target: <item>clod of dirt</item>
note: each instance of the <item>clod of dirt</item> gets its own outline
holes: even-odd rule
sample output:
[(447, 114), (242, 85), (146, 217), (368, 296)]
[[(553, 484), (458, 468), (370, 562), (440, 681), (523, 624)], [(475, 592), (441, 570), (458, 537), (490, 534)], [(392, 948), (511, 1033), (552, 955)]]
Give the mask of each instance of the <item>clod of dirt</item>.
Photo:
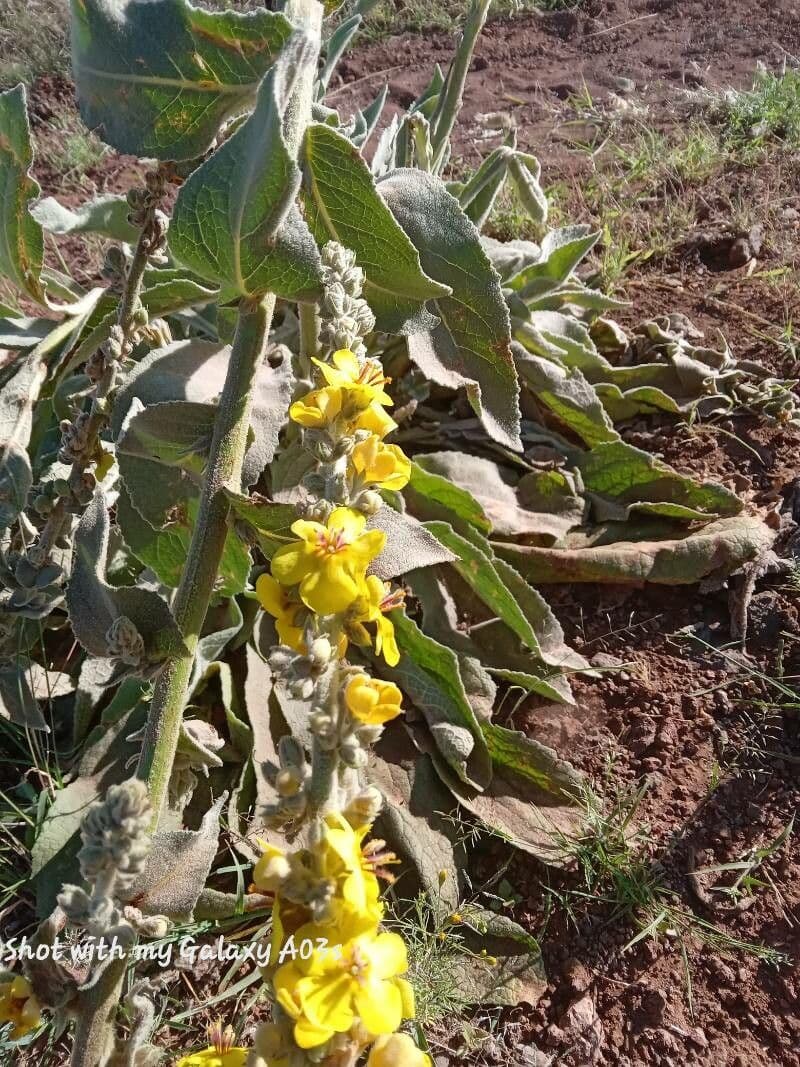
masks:
[(683, 247), (687, 253), (695, 255), (699, 261), (711, 271), (718, 272), (735, 269), (746, 265), (760, 254), (763, 244), (763, 227), (756, 225), (746, 232), (729, 232), (717, 233), (702, 231), (689, 235)]
[(798, 629), (797, 608), (786, 601), (779, 593), (773, 590), (767, 590), (753, 595), (749, 607), (749, 623), (748, 632), (750, 642), (764, 648), (774, 647), (782, 632), (797, 633)]
[(591, 995), (586, 994), (572, 1002), (560, 1020), (560, 1024), (570, 1045), (570, 1053), (562, 1062), (578, 1065), (595, 1063), (599, 1056), (604, 1037), (603, 1027), (598, 1015), (594, 1000)]

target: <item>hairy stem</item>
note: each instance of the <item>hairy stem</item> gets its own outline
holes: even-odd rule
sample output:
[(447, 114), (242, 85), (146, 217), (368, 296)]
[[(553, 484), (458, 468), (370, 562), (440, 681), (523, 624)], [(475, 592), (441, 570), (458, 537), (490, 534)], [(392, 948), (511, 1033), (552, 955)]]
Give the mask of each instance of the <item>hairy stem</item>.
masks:
[[(188, 651), (169, 660), (158, 677), (136, 774), (148, 781), (155, 827), (165, 805), (197, 644), (214, 587), (228, 529), (228, 502), (223, 489), (241, 490), (241, 473), (249, 424), (255, 374), (265, 352), (275, 299), (270, 293), (258, 302), (242, 300), (231, 358), (221, 398), (201, 498), (200, 508), (190, 547), (188, 559), (176, 597), (175, 615)], [(284, 133), (290, 152), (297, 154), (310, 117), (314, 71), (311, 63), (301, 73), (285, 114)], [(319, 39), (322, 9), (318, 0), (290, 0), (285, 10), (292, 23)]]
[(127, 960), (114, 958), (108, 962), (107, 967), (94, 985), (81, 995), (80, 1011), (76, 1023), (70, 1063), (72, 1067), (101, 1067), (105, 1062), (114, 1042), (116, 1009), (121, 998)]
[(169, 660), (157, 679), (137, 774), (148, 781), (151, 802), (156, 823), (165, 803), (197, 644), (215, 584), (228, 530), (228, 503), (224, 489), (240, 490), (242, 465), (246, 448), (255, 376), (264, 356), (275, 300), (272, 294), (257, 302), (242, 301), (230, 361), (217, 415), (209, 460), (205, 475), (198, 517), (174, 607), (175, 617), (183, 635), (186, 652)]

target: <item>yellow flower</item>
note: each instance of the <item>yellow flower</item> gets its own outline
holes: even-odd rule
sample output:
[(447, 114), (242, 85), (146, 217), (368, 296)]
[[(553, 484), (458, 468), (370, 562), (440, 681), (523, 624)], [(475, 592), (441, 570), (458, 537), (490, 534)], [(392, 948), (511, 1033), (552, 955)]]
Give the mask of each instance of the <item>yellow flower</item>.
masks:
[(309, 392), (291, 405), (289, 410), (290, 418), (302, 426), (313, 428), (323, 428), (332, 424), (341, 413), (343, 404), (343, 394), (340, 388), (329, 387)]
[(379, 435), (373, 434), (368, 438), (355, 446), (351, 455), (351, 460), (355, 470), (364, 484), (372, 484), (384, 489), (400, 490), (409, 483), (411, 472), (411, 463), (398, 446), (384, 444)]
[(369, 623), (376, 623), (375, 648), (378, 655), (382, 654), (388, 666), (396, 666), (400, 658), (392, 622), (384, 613), (396, 608), (402, 603), (404, 596), (402, 590), (392, 590), (390, 586), (375, 575), (369, 575), (363, 582), (358, 599), (353, 603), (345, 623), (347, 634), (355, 643), (363, 646), (372, 644), (372, 640), (364, 624)]
[(404, 1033), (396, 1033), (378, 1037), (373, 1045), (369, 1055), (366, 1067), (432, 1067), (432, 1062), (430, 1057), (419, 1049), (410, 1036)]
[(11, 1040), (18, 1040), (36, 1028), (41, 1020), (40, 1006), (28, 980), (20, 975), (0, 983), (0, 1025), (7, 1023), (13, 1024), (10, 1034)]
[(241, 1047), (233, 1047), (224, 1052), (220, 1052), (214, 1047), (207, 1048), (185, 1056), (178, 1060), (175, 1067), (245, 1067), (249, 1050)]
[(401, 704), (402, 698), (399, 688), (393, 683), (372, 679), (362, 673), (352, 678), (345, 691), (345, 698), (347, 707), (357, 720), (368, 725), (382, 725), (401, 714)]
[(324, 823), (322, 847), (319, 858), (322, 875), (335, 884), (334, 895), (356, 916), (361, 916), (371, 924), (377, 924), (383, 916), (383, 908), (379, 901), (380, 889), (373, 867), (363, 853), (362, 844), (370, 826), (354, 829), (341, 813), (333, 812), (325, 816)]
[(354, 353), (346, 348), (333, 353), (330, 364), (314, 358), (313, 362), (319, 367), (323, 377), (328, 385), (345, 389), (352, 395), (354, 403), (363, 409), (374, 403), (384, 406), (393, 406), (393, 401), (383, 387), (392, 380), (384, 376), (382, 368), (379, 362), (367, 359), (360, 363)]
[(301, 653), (306, 653), (306, 648), (302, 627), (296, 625), (298, 613), (303, 610), (302, 605), (291, 598), (288, 590), (283, 587), (268, 574), (263, 574), (256, 580), (256, 595), (263, 609), (276, 618), (276, 629), (280, 642)]
[(334, 614), (345, 610), (358, 597), (363, 584), (367, 567), (383, 549), (386, 539), (385, 533), (377, 530), (364, 532), (366, 518), (354, 509), (339, 507), (332, 512), (325, 524), (300, 519), (290, 527), (300, 540), (281, 547), (272, 558), (272, 576), (283, 586), (299, 585), (299, 594), (306, 606), (319, 615)]
[(207, 1036), (211, 1046), (183, 1057), (177, 1062), (176, 1067), (244, 1067), (248, 1054), (248, 1049), (233, 1046), (234, 1032), (232, 1026), (223, 1026), (223, 1020), (218, 1018), (207, 1027)]
[(408, 968), (406, 945), (396, 933), (360, 932), (350, 938), (350, 922), (346, 918), (335, 928), (340, 941), (332, 942), (330, 928), (312, 924), (298, 932), (298, 938), (305, 936), (315, 944), (320, 936), (328, 938), (328, 945), (312, 952), (308, 959), (299, 958), (280, 967), (275, 975), (274, 986), (279, 1003), (295, 1021), (294, 1036), (300, 1048), (312, 1048), (322, 1044), (335, 1034), (348, 1032), (357, 1020), (370, 1035), (389, 1034), (398, 1029), (405, 1012), (411, 1008), (408, 983), (400, 977)]
[(397, 429), (397, 424), (379, 404), (373, 403), (350, 423), (349, 429), (353, 431), (358, 430), (365, 430), (382, 438)]

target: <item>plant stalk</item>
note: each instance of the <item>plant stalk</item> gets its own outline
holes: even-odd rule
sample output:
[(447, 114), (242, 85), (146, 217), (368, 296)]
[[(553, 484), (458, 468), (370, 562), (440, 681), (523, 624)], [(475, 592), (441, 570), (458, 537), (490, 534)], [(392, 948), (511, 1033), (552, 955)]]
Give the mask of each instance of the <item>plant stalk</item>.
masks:
[(258, 302), (242, 301), (229, 365), (216, 419), (209, 460), (205, 475), (199, 511), (185, 568), (174, 604), (175, 618), (183, 636), (186, 651), (168, 661), (157, 679), (138, 767), (137, 774), (147, 781), (156, 825), (165, 804), (196, 649), (216, 580), (228, 530), (228, 502), (224, 489), (240, 490), (242, 465), (246, 449), (255, 375), (264, 357), (275, 301), (274, 295), (269, 294)]
[[(168, 660), (157, 679), (136, 774), (148, 781), (155, 828), (165, 805), (197, 644), (215, 584), (228, 529), (228, 503), (224, 490), (228, 488), (239, 491), (256, 373), (264, 355), (275, 302), (274, 294), (267, 294), (257, 302), (245, 300), (240, 304), (236, 334), (217, 416), (198, 517), (174, 607), (176, 621), (183, 635), (186, 651)], [(285, 115), (284, 134), (290, 152), (298, 154), (310, 118), (315, 67), (310, 63), (300, 75)], [(319, 41), (323, 6), (316, 0), (290, 0), (285, 9), (291, 23)]]

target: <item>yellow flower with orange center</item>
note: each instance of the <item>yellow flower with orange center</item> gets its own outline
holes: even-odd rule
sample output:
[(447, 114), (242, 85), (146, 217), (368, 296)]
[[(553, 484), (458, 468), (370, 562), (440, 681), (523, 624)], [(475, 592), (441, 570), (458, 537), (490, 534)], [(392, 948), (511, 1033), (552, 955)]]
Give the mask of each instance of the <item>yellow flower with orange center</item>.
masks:
[(281, 643), (300, 653), (306, 653), (306, 646), (303, 636), (303, 628), (297, 625), (298, 614), (304, 614), (304, 606), (291, 596), (290, 591), (275, 580), (271, 575), (261, 574), (256, 582), (256, 594), (261, 607), (276, 619), (276, 630)]
[(412, 988), (401, 976), (408, 968), (406, 947), (402, 938), (394, 933), (372, 931), (364, 932), (357, 923), (352, 929), (346, 916), (336, 928), (337, 941), (333, 943), (330, 927), (312, 923), (298, 931), (297, 937), (318, 946), (306, 960), (300, 957), (279, 967), (273, 980), (278, 1003), (295, 1020), (294, 1039), (301, 1048), (315, 1048), (337, 1034), (349, 1031), (358, 1019), (369, 1035), (390, 1034), (399, 1028), (403, 1018), (413, 1017), (414, 1009)]
[(299, 586), (299, 596), (306, 606), (319, 615), (336, 614), (347, 609), (359, 595), (363, 586), (367, 567), (385, 547), (386, 533), (377, 530), (365, 531), (366, 517), (351, 508), (340, 507), (333, 510), (325, 525), (315, 521), (299, 520), (290, 527), (299, 540), (280, 547), (273, 557), (271, 567), (273, 577), (283, 586)]
[(394, 589), (375, 575), (368, 575), (362, 584), (358, 599), (353, 602), (345, 620), (345, 631), (350, 640), (361, 646), (371, 646), (373, 642), (370, 632), (366, 629), (366, 624), (374, 623), (376, 628), (374, 646), (378, 655), (382, 655), (389, 666), (395, 666), (399, 661), (400, 655), (396, 640), (393, 624), (386, 614), (402, 604), (404, 597), (403, 590)]

